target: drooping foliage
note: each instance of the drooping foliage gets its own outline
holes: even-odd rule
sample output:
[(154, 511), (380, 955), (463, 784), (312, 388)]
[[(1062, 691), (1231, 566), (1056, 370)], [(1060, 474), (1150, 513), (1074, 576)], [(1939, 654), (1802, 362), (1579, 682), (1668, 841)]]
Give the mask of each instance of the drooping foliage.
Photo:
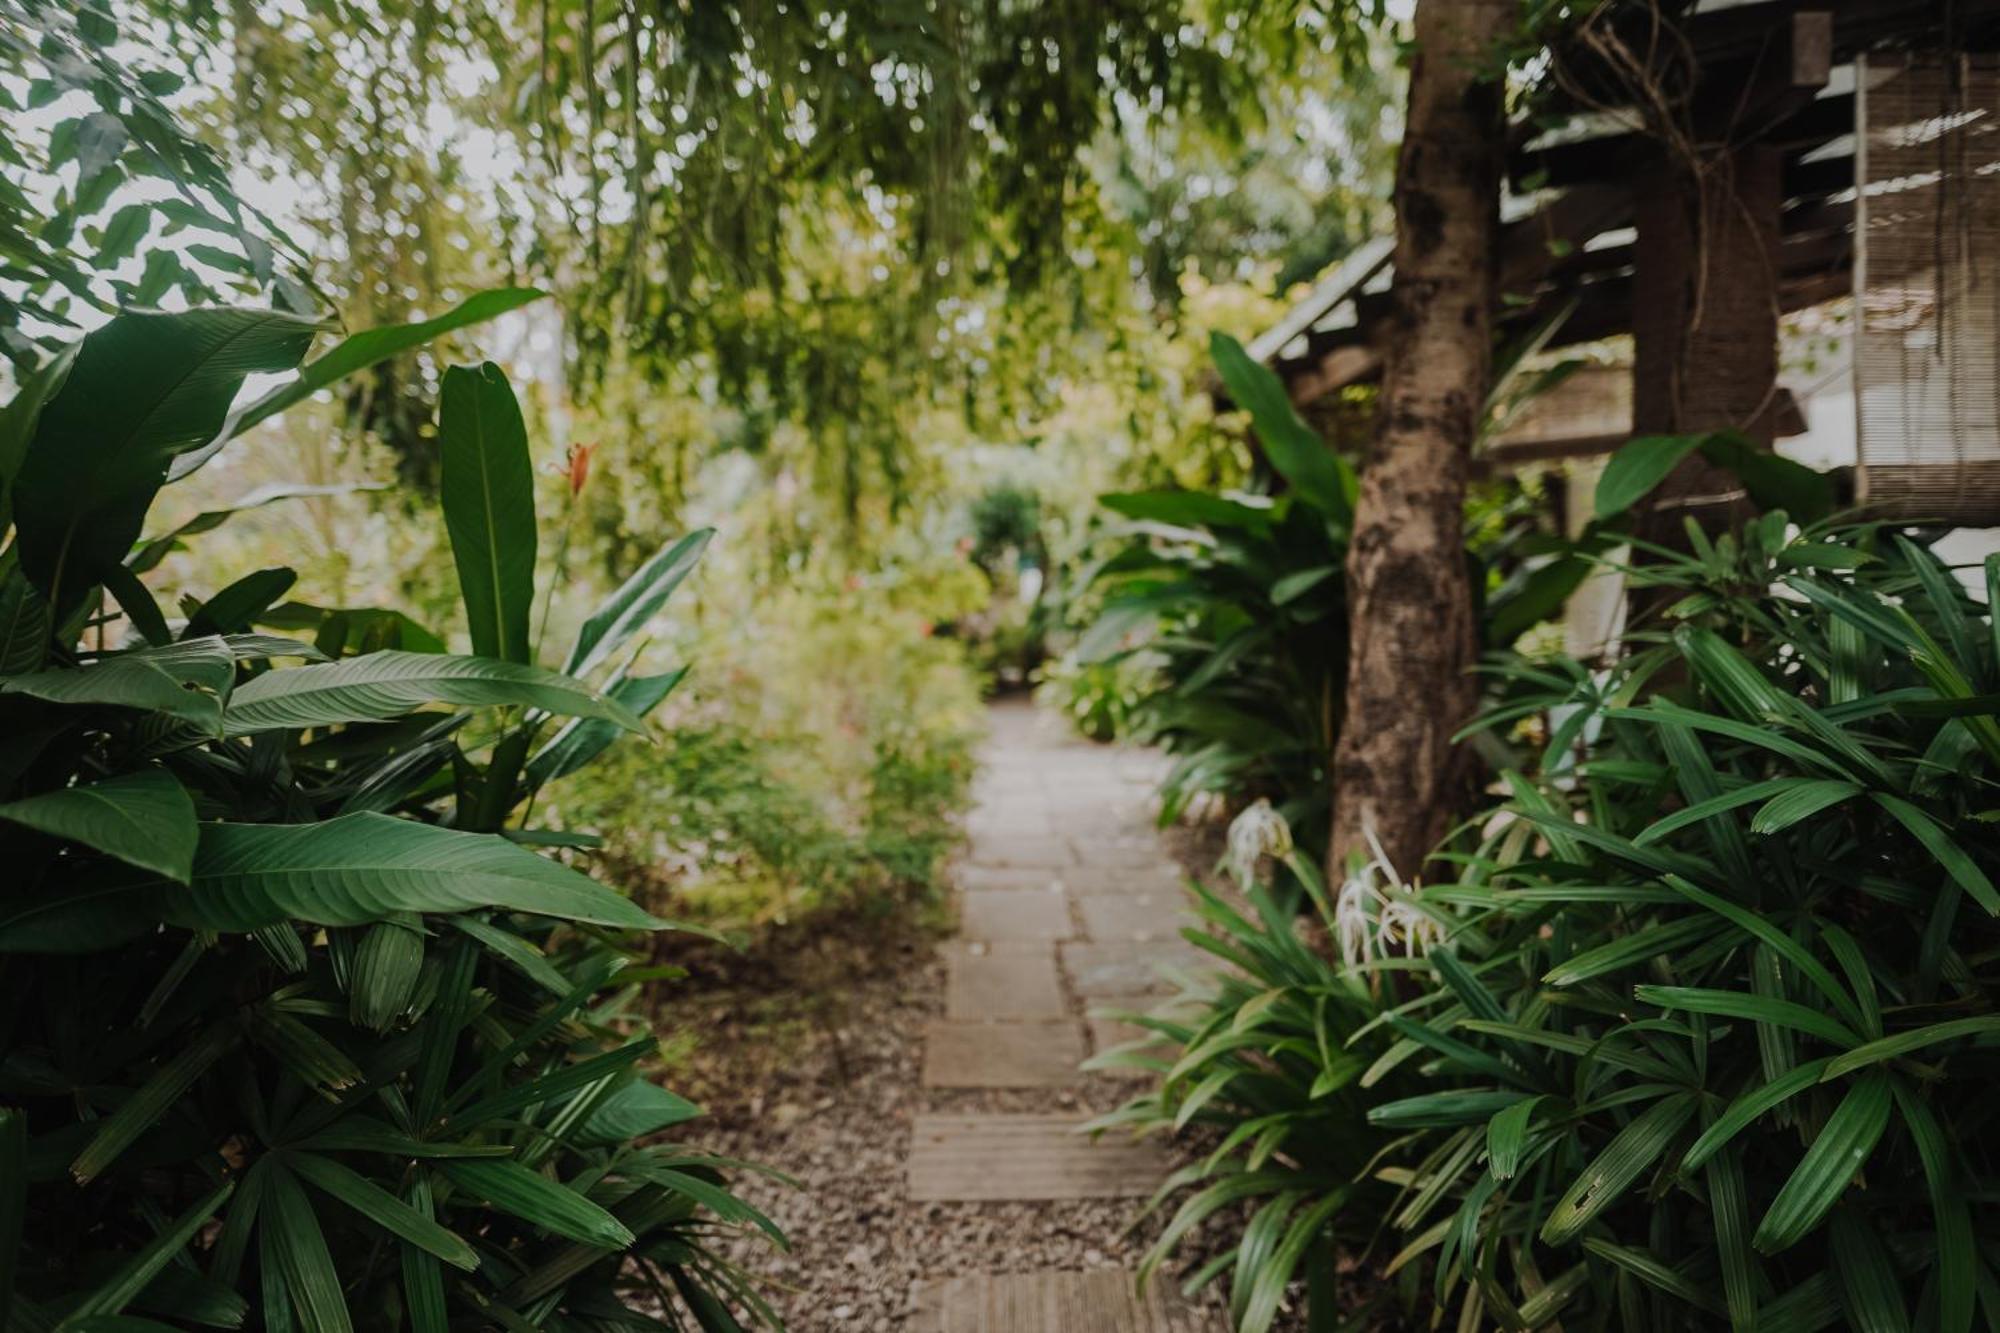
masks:
[[(562, 350), (581, 398), (619, 398), (633, 375), (729, 409), (705, 439), (671, 441), (670, 487), (715, 450), (773, 454), (796, 429), (813, 435), (809, 456), (777, 459), (852, 523), (876, 499), (901, 506), (933, 484), (913, 459), (925, 409), (950, 409), (990, 436), (1016, 434), (1060, 392), (1060, 378), (1174, 308), (1186, 269), (1243, 277), (1259, 262), (1294, 260), (1292, 279), (1310, 270), (1304, 251), (1349, 244), (1378, 206), (1366, 178), (1383, 163), (1385, 58), (1351, 6), (1205, 4), (1187, 0), (1001, 5), (935, 0), (902, 5), (630, 4), (552, 0), (466, 7), (411, 0), (298, 6), (92, 0), (133, 41), (156, 41), (198, 75), (176, 103), (239, 163), (292, 192), (287, 228), (323, 240), (342, 315), (353, 328), (403, 321), (488, 284), (535, 282), (563, 298)], [(434, 483), (436, 367), (399, 359), (379, 366), (349, 391), (357, 416), (397, 447), (410, 479)]]

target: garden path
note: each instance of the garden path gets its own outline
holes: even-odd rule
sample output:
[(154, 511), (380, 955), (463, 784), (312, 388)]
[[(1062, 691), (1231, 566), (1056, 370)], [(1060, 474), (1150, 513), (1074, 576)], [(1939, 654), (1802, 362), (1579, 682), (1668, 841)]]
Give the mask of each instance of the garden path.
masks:
[[(1181, 878), (1151, 821), (1151, 792), (1165, 761), (1151, 752), (1089, 745), (1025, 704), (997, 704), (967, 827), (971, 845), (957, 872), (960, 931), (946, 948), (944, 1014), (927, 1028), (922, 1076), (925, 1095), (912, 1121), (906, 1185), (911, 1202), (953, 1204), (1002, 1201), (1030, 1205), (1020, 1219), (1028, 1229), (1043, 1225), (1069, 1200), (1143, 1200), (1171, 1166), (1160, 1147), (1109, 1136), (1095, 1142), (1075, 1132), (1083, 1114), (951, 1109), (957, 1090), (1054, 1089), (1065, 1104), (1101, 1104), (1110, 1072), (1082, 1072), (1078, 1062), (1136, 1034), (1097, 1011), (1145, 1008), (1173, 989), (1162, 970), (1199, 968), (1202, 955), (1180, 939)], [(911, 1297), (909, 1333), (1208, 1333), (1216, 1325), (1179, 1301), (1166, 1283), (1138, 1293), (1131, 1271), (1114, 1267), (1021, 1273), (991, 1271), (919, 1282)]]

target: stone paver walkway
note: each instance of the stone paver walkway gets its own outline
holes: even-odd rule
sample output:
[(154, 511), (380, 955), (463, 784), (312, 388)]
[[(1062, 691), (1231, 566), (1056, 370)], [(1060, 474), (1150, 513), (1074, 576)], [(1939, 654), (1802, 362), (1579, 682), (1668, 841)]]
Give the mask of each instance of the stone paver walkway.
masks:
[[(1136, 1034), (1093, 1010), (1144, 1008), (1173, 989), (1161, 970), (1199, 971), (1206, 956), (1181, 939), (1181, 879), (1150, 821), (1161, 759), (1147, 752), (1089, 745), (1066, 736), (1059, 721), (1018, 705), (998, 705), (968, 828), (970, 847), (957, 874), (960, 936), (946, 946), (946, 1016), (928, 1030), (922, 1082), (934, 1099), (962, 1089), (1074, 1089), (1079, 1101), (1094, 1101), (1117, 1073), (1080, 1071), (1080, 1060)], [(1047, 1201), (1144, 1197), (1155, 1189), (1169, 1165), (1158, 1145), (1110, 1136), (1094, 1142), (1075, 1131), (1086, 1115), (938, 1111), (914, 1117), (907, 1173), (909, 1197), (916, 1202)], [(1188, 1310), (1165, 1283), (1140, 1294), (1129, 1271), (1092, 1271), (962, 1276), (922, 1283), (911, 1293), (912, 1333), (1212, 1333), (1220, 1326)]]

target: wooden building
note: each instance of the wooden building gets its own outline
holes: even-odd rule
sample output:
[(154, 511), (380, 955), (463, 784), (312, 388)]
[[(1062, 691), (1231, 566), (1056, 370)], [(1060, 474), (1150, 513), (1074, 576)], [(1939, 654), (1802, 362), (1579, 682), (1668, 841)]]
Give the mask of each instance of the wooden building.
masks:
[[(1796, 402), (1780, 381), (1781, 320), (1816, 309), (1836, 332), (1855, 444), (1850, 499), (1876, 513), (1955, 524), (2000, 524), (2000, 69), (2000, 0), (1662, 0), (1612, 3), (1551, 54), (1531, 119), (1516, 125), (1498, 266), (1501, 336), (1554, 321), (1549, 350), (1609, 342), (1615, 352), (1531, 405), (1486, 445), (1489, 465), (1601, 456), (1633, 435), (1734, 429), (1765, 445), (1808, 429), (1814, 406)], [(1302, 408), (1380, 374), (1381, 321), (1387, 316), (1390, 242), (1377, 237), (1332, 268), (1250, 350), (1279, 371)], [(1677, 531), (1685, 514), (1720, 521), (1743, 502), (1733, 479), (1693, 459), (1667, 483), (1649, 521)]]

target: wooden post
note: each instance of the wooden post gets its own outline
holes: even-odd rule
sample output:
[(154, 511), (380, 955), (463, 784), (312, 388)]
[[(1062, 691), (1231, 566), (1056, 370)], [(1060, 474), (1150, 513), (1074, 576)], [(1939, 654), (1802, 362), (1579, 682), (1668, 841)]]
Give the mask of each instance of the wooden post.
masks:
[[(1728, 109), (1726, 124), (1697, 124), (1694, 133), (1729, 145), (1686, 156), (1665, 153), (1655, 169), (1640, 173), (1636, 187), (1633, 304), (1635, 434), (1643, 435), (1735, 430), (1768, 449), (1782, 406), (1777, 384), (1783, 154), (1776, 146), (1744, 137), (1748, 126), (1774, 124), (1805, 106), (1829, 78), (1832, 16), (1826, 11), (1801, 11), (1773, 47), (1750, 89), (1704, 89), (1706, 100)], [(1662, 484), (1637, 522), (1637, 536), (1660, 545), (1683, 548), (1688, 516), (1711, 531), (1739, 523), (1754, 511), (1735, 476), (1692, 454)]]

